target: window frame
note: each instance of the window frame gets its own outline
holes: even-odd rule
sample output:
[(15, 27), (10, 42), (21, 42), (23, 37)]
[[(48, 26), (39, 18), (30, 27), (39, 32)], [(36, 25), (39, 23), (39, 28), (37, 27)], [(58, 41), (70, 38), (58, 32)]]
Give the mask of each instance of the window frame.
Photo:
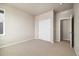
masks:
[(0, 9), (0, 10), (4, 11), (3, 23), (2, 21), (3, 25), (3, 34), (0, 34), (0, 36), (6, 35), (5, 34), (5, 9), (1, 8)]

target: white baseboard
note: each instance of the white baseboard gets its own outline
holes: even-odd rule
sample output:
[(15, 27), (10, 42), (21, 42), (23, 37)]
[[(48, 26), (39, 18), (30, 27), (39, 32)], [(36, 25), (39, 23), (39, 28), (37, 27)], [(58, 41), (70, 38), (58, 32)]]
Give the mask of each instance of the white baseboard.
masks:
[(11, 43), (2, 45), (1, 47), (0, 45), (0, 48), (8, 47), (9, 46), (14, 45), (27, 41), (31, 40), (33, 39), (29, 39), (27, 40), (23, 40), (16, 42)]

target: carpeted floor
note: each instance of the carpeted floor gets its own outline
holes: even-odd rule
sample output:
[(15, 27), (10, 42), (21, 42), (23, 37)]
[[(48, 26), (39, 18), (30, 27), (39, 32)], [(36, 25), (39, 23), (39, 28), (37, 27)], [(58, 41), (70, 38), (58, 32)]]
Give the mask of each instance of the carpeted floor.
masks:
[(15, 45), (3, 48), (0, 49), (0, 55), (3, 56), (75, 56), (76, 55), (74, 49), (72, 48), (70, 48), (70, 46), (68, 42), (64, 41), (63, 41), (59, 43), (57, 42), (53, 44), (49, 42), (41, 40), (39, 40), (33, 39), (35, 40), (30, 40), (26, 42), (24, 42), (20, 44)]

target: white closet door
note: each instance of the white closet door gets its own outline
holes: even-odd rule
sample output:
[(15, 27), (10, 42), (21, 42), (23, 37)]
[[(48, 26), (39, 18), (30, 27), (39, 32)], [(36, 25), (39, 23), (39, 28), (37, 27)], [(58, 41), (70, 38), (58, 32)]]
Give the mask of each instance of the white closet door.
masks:
[(45, 19), (43, 20), (39, 20), (39, 39), (46, 40), (46, 41), (50, 41), (50, 19)]

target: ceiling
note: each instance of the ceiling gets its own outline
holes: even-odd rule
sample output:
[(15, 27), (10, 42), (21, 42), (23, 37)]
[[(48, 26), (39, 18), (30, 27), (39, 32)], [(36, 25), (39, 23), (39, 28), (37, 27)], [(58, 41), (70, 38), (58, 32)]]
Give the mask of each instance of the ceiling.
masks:
[(63, 4), (57, 3), (10, 3), (8, 4), (14, 7), (18, 8), (32, 15), (37, 15), (50, 10), (53, 8), (56, 12), (59, 12), (70, 9), (72, 8), (72, 4), (70, 3), (61, 3)]

